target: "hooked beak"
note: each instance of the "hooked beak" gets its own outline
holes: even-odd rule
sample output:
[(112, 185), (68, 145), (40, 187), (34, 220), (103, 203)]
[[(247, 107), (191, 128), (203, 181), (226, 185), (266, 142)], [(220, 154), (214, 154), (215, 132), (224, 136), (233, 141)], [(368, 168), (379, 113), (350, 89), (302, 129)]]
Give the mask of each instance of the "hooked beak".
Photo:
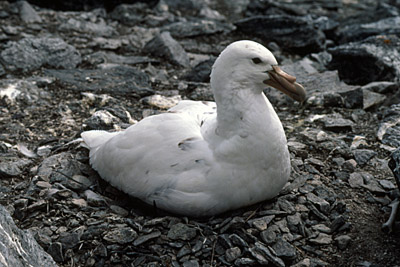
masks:
[(288, 74), (282, 70), (277, 66), (272, 66), (274, 70), (268, 71), (270, 79), (263, 81), (263, 83), (273, 87), (279, 90), (295, 100), (301, 102), (305, 100), (306, 96), (306, 92), (302, 85), (298, 84), (295, 77)]

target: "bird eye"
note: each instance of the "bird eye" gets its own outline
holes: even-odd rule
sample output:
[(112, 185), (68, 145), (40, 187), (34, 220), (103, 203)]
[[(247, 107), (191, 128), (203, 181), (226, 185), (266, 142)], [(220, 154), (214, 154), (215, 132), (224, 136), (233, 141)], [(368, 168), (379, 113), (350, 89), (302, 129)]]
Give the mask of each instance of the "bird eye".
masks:
[(258, 64), (262, 63), (262, 60), (260, 58), (256, 57), (257, 58), (252, 58), (252, 60), (254, 64)]

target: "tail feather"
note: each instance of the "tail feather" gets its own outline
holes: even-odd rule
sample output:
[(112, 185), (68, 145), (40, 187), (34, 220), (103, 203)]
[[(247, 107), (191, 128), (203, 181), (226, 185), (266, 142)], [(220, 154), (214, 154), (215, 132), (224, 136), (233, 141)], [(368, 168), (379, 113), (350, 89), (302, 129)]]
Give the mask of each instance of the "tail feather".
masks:
[(82, 136), (83, 140), (90, 150), (98, 147), (105, 143), (114, 136), (120, 132), (109, 132), (101, 130), (92, 130), (90, 131), (86, 131), (81, 133), (81, 138)]

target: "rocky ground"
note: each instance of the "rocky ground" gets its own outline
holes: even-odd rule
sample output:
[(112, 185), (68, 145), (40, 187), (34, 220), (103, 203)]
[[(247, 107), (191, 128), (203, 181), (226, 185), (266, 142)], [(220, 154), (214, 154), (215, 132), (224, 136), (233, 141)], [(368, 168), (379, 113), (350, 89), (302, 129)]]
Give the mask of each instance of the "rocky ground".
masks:
[[(16, 2), (0, 2), (0, 202), (0, 227), (11, 230), (24, 241), (5, 243), (10, 236), (0, 231), (0, 263), (11, 266), (56, 265), (44, 251), (48, 252), (59, 266), (326, 266), (400, 266), (400, 226), (398, 220), (392, 228), (381, 229), (400, 193), (388, 164), (391, 154), (400, 144), (400, 56), (399, 52), (400, 16), (400, 3), (394, 0), (278, 1), (202, 1), (164, 0), (159, 2), (113, 5), (108, 0), (104, 8), (92, 1), (80, 1), (74, 5), (87, 11), (61, 11), (72, 7), (72, 1), (54, 3), (50, 8), (42, 5), (48, 1)], [(88, 152), (76, 140), (84, 129), (120, 130), (147, 116), (164, 111), (182, 99), (212, 100), (208, 77), (212, 63), (226, 45), (239, 39), (250, 39), (260, 42), (270, 49), (287, 72), (296, 76), (308, 92), (307, 102), (300, 106), (274, 90), (266, 89), (267, 95), (276, 108), (286, 131), (292, 160), (291, 181), (277, 198), (253, 206), (209, 218), (187, 218), (165, 213), (128, 196), (102, 181), (88, 164)]]

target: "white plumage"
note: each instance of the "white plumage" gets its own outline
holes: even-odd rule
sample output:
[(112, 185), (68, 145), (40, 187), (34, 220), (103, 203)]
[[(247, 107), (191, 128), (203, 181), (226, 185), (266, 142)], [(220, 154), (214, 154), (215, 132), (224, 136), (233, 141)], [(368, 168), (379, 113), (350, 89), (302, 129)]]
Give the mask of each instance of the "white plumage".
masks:
[(300, 101), (304, 100), (305, 90), (295, 82), (295, 78), (280, 70), (274, 57), (269, 50), (256, 42), (248, 41), (239, 41), (231, 44), (223, 51), (214, 64), (211, 75), (211, 85), (216, 103), (184, 100), (164, 114), (147, 117), (124, 131), (113, 133), (102, 131), (90, 131), (81, 133), (84, 141), (90, 149), (90, 163), (103, 179), (123, 191), (158, 207), (175, 213), (192, 216), (206, 216), (252, 204), (276, 196), (288, 180), (290, 173), (290, 162), (284, 130), (276, 113), (262, 91), (267, 83)]

